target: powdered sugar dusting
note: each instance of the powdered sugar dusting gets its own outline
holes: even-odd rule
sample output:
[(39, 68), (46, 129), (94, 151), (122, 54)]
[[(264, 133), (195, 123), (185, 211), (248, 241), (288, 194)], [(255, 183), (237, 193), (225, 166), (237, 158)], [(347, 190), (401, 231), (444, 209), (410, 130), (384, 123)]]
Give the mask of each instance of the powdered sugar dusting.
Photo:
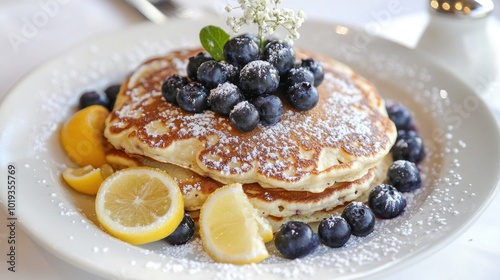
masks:
[(249, 110), (250, 106), (250, 102), (248, 101), (243, 101), (238, 103), (234, 106), (233, 111), (248, 110)]
[(279, 81), (279, 74), (275, 68), (271, 67), (271, 65), (269, 62), (261, 60), (256, 60), (249, 63), (243, 67), (240, 73), (240, 75), (244, 76), (251, 75), (256, 75), (256, 76), (261, 78), (265, 77), (269, 73), (275, 76), (274, 79), (278, 79)]
[(218, 86), (214, 89), (212, 89), (209, 97), (209, 101), (214, 95), (220, 95), (220, 98), (223, 99), (228, 98), (226, 97), (235, 91), (238, 91), (238, 87), (231, 83), (227, 82)]

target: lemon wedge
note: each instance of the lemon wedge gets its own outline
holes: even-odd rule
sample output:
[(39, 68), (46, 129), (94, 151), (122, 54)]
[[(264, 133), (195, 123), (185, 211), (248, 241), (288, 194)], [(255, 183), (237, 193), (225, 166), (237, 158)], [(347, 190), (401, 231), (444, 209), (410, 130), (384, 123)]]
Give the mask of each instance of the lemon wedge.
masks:
[(272, 241), (274, 237), (272, 227), (266, 219), (260, 215), (259, 215), (257, 211), (253, 211), (254, 217), (257, 223), (258, 227), (258, 232), (265, 244), (266, 243)]
[(96, 216), (102, 227), (115, 237), (132, 244), (143, 244), (163, 239), (174, 231), (183, 219), (184, 213), (184, 204), (181, 192), (175, 180), (168, 174), (160, 170), (147, 167), (132, 167), (117, 171), (102, 183), (96, 197)]
[(92, 105), (76, 112), (69, 120), (62, 125), (60, 136), (60, 141), (65, 151), (72, 160), (80, 166), (92, 165), (94, 167), (99, 167), (106, 163), (104, 139), (103, 133), (105, 125), (105, 120), (109, 113), (108, 109), (100, 105)]
[(241, 184), (230, 184), (218, 189), (209, 196), (200, 211), (199, 226), (200, 224), (200, 234), (204, 248), (210, 257), (219, 262), (237, 264), (247, 264), (259, 262), (267, 258), (269, 255), (264, 242), (272, 240), (272, 231), (271, 227), (264, 218), (260, 217), (244, 192)]
[(104, 179), (113, 173), (114, 171), (110, 165), (105, 164), (97, 169), (90, 165), (78, 168), (73, 168), (69, 167), (63, 170), (62, 175), (65, 182), (71, 187), (77, 191), (82, 193), (91, 195), (95, 195)]

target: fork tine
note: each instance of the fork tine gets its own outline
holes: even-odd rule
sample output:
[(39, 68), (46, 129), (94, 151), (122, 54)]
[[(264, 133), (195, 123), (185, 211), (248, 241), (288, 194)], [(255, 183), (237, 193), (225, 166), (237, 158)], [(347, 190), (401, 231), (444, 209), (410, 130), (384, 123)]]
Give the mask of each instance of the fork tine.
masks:
[[(165, 22), (167, 19), (167, 10), (161, 10), (154, 4), (147, 0), (126, 0), (129, 4), (135, 8), (149, 20), (155, 23), (159, 24)], [(159, 5), (158, 2), (164, 2), (162, 1), (157, 1), (156, 5)], [(170, 2), (172, 1), (168, 1), (166, 2)]]
[(159, 10), (165, 14), (167, 15), (171, 14), (175, 14), (176, 10), (177, 12), (178, 7), (176, 3), (170, 0), (149, 0), (149, 2)]
[(167, 17), (176, 17), (185, 18), (192, 17), (196, 15), (196, 13), (194, 10), (182, 7), (179, 7), (179, 6), (175, 1), (171, 0), (147, 0), (150, 2), (159, 10), (164, 13)]

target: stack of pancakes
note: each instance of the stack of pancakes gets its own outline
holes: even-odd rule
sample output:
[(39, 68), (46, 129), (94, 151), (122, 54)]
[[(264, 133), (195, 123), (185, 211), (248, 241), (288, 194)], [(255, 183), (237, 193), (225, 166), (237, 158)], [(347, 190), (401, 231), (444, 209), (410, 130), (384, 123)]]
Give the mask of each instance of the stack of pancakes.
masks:
[(186, 211), (195, 211), (200, 209), (207, 196), (217, 188), (229, 183), (241, 183), (251, 202), (276, 228), (286, 220), (318, 221), (348, 202), (365, 199), (369, 190), (383, 181), (390, 162), (389, 153), (397, 134), (394, 124), (387, 116), (384, 102), (373, 85), (347, 67), (331, 59), (296, 49), (298, 59), (312, 58), (323, 65), (325, 76), (323, 83), (317, 88), (320, 98), (316, 107), (309, 111), (303, 112), (296, 111), (284, 102), (285, 111), (280, 121), (274, 126), (259, 126), (251, 132), (239, 132), (228, 119), (209, 110), (198, 114), (186, 112), (178, 106), (166, 102), (162, 96), (161, 85), (165, 78), (176, 73), (185, 76), (188, 58), (199, 53), (202, 49), (194, 49), (173, 52), (166, 56), (149, 60), (143, 64), (123, 83), (114, 108), (106, 121), (105, 136), (114, 149), (108, 153), (108, 161), (118, 168), (136, 165), (147, 165), (165, 170), (176, 179), (184, 196)]

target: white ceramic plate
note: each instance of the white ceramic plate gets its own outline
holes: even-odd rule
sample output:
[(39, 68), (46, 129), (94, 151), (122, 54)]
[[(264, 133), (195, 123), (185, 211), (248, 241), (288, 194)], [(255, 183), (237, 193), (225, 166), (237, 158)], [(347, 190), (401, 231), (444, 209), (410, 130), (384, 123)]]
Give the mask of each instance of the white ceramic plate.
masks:
[[(197, 37), (200, 28), (208, 24), (223, 24), (214, 20), (206, 20), (172, 21), (162, 26), (145, 24), (84, 45), (58, 57), (35, 70), (17, 85), (2, 102), (0, 109), (0, 165), (5, 179), (9, 164), (15, 167), (16, 185), (14, 216), (35, 241), (62, 259), (78, 267), (105, 277), (135, 279), (152, 279), (170, 277), (177, 279), (281, 279), (285, 277), (337, 278), (376, 277), (413, 262), (439, 249), (470, 226), (492, 198), (499, 181), (500, 159), (499, 132), (493, 117), (481, 99), (465, 84), (409, 49), (349, 28), (336, 25), (309, 21), (301, 30), (302, 37), (296, 46), (326, 54), (349, 65), (376, 84), (383, 97), (404, 103), (412, 110), (426, 146), (427, 156), (422, 166), (425, 182), (423, 189), (407, 195), (408, 207), (403, 216), (389, 221), (377, 221), (375, 233), (363, 238), (352, 238), (345, 247), (338, 249), (321, 248), (305, 259), (291, 261), (281, 258), (270, 245), (272, 257), (258, 265), (236, 266), (213, 263), (201, 249), (199, 238), (185, 246), (172, 247), (161, 241), (143, 246), (132, 246), (111, 237), (102, 231), (97, 224), (93, 208), (93, 197), (77, 194), (62, 183), (60, 173), (65, 166), (72, 165), (60, 147), (58, 137), (60, 124), (73, 113), (80, 93), (87, 89), (103, 88), (112, 83), (120, 82), (137, 65), (148, 58), (163, 54), (173, 49), (198, 45)], [(8, 192), (4, 187), (0, 192), (0, 199), (6, 209), (9, 205)]]

